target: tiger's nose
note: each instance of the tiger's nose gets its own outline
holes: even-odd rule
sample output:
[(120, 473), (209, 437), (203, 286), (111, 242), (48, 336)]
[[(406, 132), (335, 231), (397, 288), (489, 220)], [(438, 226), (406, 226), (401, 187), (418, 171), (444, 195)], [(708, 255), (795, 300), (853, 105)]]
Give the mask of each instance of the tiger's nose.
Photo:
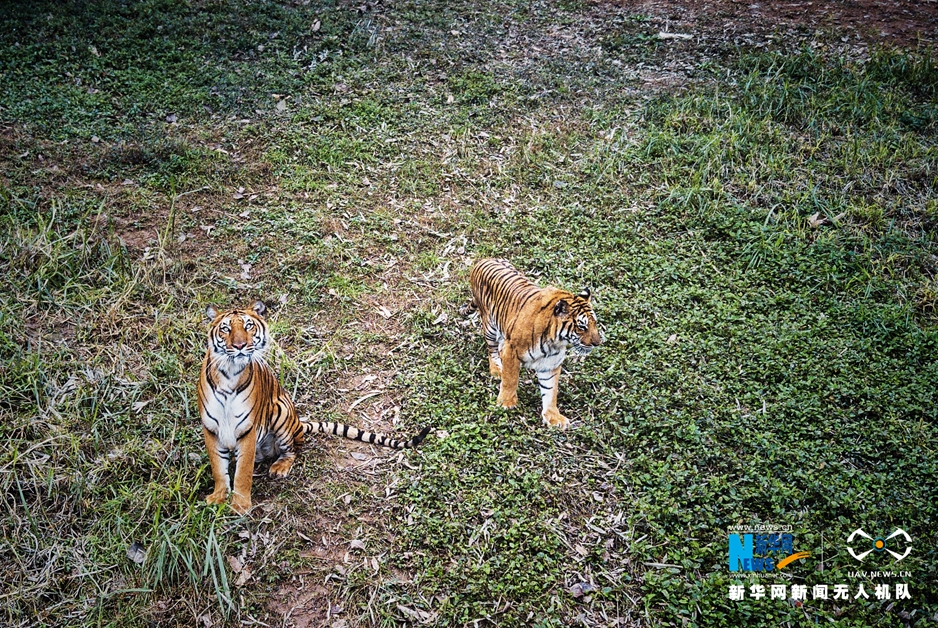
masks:
[(244, 341), (232, 341), (232, 347), (235, 349), (239, 350), (243, 349), (246, 345), (247, 343)]

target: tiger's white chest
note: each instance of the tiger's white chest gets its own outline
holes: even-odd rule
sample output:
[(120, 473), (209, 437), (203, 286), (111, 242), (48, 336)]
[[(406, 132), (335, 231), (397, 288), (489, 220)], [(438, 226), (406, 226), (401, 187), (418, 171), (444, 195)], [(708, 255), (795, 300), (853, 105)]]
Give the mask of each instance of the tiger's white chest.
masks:
[(239, 438), (252, 427), (250, 416), (251, 408), (247, 391), (237, 393), (238, 379), (222, 378), (218, 383), (217, 388), (208, 394), (204, 400), (205, 412), (202, 417), (203, 423), (208, 430), (216, 434), (220, 447), (229, 450), (235, 449)]
[(209, 409), (211, 415), (218, 418), (218, 424), (216, 430), (217, 437), (221, 446), (226, 449), (234, 449), (240, 436), (249, 429), (251, 425), (248, 416), (250, 409), (245, 402), (232, 392), (220, 400), (216, 399)]
[(532, 349), (527, 352), (525, 356), (524, 365), (528, 369), (540, 372), (548, 371), (552, 371), (560, 367), (565, 358), (566, 352), (566, 344), (555, 344), (546, 347), (544, 352), (537, 349)]

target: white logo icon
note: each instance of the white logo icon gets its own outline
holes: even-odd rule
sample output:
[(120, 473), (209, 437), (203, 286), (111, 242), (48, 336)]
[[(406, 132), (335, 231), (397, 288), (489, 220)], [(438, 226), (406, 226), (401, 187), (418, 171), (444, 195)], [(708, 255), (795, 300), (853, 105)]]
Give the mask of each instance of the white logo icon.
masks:
[(873, 538), (862, 530), (858, 528), (851, 533), (847, 540), (848, 543), (852, 543), (855, 537), (859, 536), (868, 539), (872, 542), (872, 548), (868, 550), (858, 553), (851, 547), (848, 546), (848, 551), (852, 557), (859, 561), (863, 561), (865, 557), (874, 551), (879, 552), (886, 551), (899, 561), (908, 556), (911, 550), (911, 546), (906, 547), (904, 553), (900, 554), (887, 548), (887, 541), (895, 537), (900, 536), (904, 537), (907, 543), (911, 543), (911, 538), (903, 529), (897, 529), (886, 537), (881, 537)]

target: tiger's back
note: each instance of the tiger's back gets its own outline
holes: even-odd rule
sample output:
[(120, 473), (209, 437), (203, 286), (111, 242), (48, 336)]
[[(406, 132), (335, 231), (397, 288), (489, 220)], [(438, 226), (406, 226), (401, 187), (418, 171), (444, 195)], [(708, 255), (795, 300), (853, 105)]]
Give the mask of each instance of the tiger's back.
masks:
[(503, 328), (514, 319), (523, 308), (540, 290), (537, 285), (530, 281), (505, 259), (480, 259), (474, 264), (470, 273), (470, 284), (473, 295), (473, 303), (479, 310), (481, 317), (494, 319)]

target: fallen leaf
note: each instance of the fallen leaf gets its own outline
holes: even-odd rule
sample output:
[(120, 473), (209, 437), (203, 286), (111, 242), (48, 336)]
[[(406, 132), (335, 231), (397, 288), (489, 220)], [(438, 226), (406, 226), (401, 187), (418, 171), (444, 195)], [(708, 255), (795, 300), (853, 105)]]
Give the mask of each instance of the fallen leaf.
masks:
[(94, 135), (91, 138), (91, 142), (94, 143), (98, 143), (100, 142), (100, 138), (98, 136)]
[(381, 390), (373, 391), (361, 397), (351, 404), (348, 409), (349, 412), (362, 403), (368, 399), (372, 398), (381, 394)]
[(386, 319), (392, 318), (393, 314), (390, 310), (383, 306), (379, 306), (378, 309), (379, 314)]
[(439, 325), (444, 323), (448, 320), (448, 316), (446, 312), (444, 311), (434, 320), (432, 324), (435, 325)]
[(808, 217), (808, 222), (811, 227), (816, 228), (826, 223), (827, 223), (827, 219), (819, 216), (821, 215), (817, 212), (812, 215)]
[(231, 568), (234, 573), (240, 573), (243, 567), (242, 563), (238, 557), (232, 555), (227, 558), (228, 562)]
[(144, 548), (139, 542), (134, 542), (127, 548), (126, 555), (131, 561), (137, 564), (142, 564), (145, 559), (145, 553)]
[(213, 628), (213, 622), (209, 614), (204, 614), (199, 618), (204, 628)]
[(214, 225), (200, 225), (200, 229), (204, 230), (206, 233), (208, 236), (215, 227)]
[(241, 571), (235, 583), (235, 586), (240, 587), (247, 583), (251, 578), (251, 571), (249, 567), (245, 566)]
[(321, 27), (321, 22), (320, 20), (316, 20), (311, 26), (310, 28), (311, 32), (315, 32), (314, 33), (319, 31)]
[(369, 459), (369, 455), (363, 454), (359, 452), (350, 452), (351, 457), (359, 461), (364, 461)]
[(251, 279), (252, 265), (249, 263), (241, 263), (240, 266), (242, 271), (239, 278), (247, 280)]
[(89, 46), (89, 51), (96, 57), (100, 57), (101, 53), (98, 51), (96, 47), (92, 45), (93, 46)]
[(376, 557), (371, 558), (371, 566), (374, 572), (377, 573), (379, 572), (379, 563)]
[(125, 179), (122, 183), (123, 186), (127, 186), (134, 185), (134, 181), (130, 179)]
[(677, 340), (677, 335), (675, 334), (671, 334), (667, 339), (666, 343), (670, 344), (674, 344)]
[(171, 123), (169, 124), (174, 124), (176, 123), (178, 119), (176, 114), (170, 114), (165, 117), (166, 122)]
[(142, 409), (153, 401), (151, 398), (150, 400), (134, 402), (131, 407), (134, 412), (139, 413)]
[(284, 112), (286, 109), (286, 99), (282, 99), (277, 102), (276, 106), (276, 110), (279, 112)]
[(398, 604), (397, 609), (405, 615), (417, 620), (421, 623), (428, 623), (434, 621), (437, 617), (437, 613), (432, 613), (418, 609), (414, 609)]
[(364, 550), (365, 548), (365, 544), (360, 540), (356, 539), (350, 542), (350, 549), (357, 549)]
[(693, 39), (693, 36), (688, 34), (675, 33), (659, 32), (657, 36), (660, 39), (665, 40), (672, 39), (689, 40)]
[(574, 548), (576, 552), (582, 556), (586, 556), (588, 554), (588, 550), (580, 544), (576, 544)]
[(567, 589), (570, 594), (574, 597), (577, 598), (581, 597), (585, 594), (589, 593), (595, 590), (595, 586), (589, 583), (584, 582), (580, 582), (573, 585)]

